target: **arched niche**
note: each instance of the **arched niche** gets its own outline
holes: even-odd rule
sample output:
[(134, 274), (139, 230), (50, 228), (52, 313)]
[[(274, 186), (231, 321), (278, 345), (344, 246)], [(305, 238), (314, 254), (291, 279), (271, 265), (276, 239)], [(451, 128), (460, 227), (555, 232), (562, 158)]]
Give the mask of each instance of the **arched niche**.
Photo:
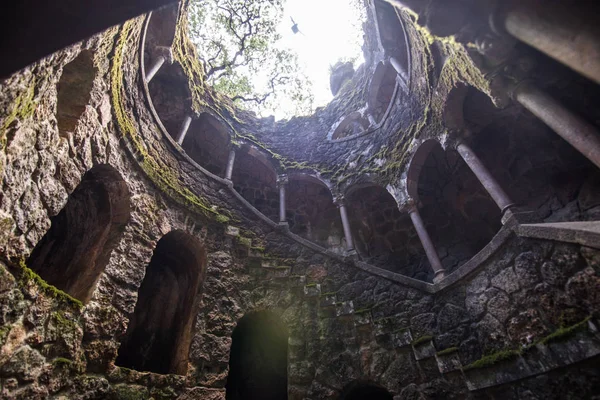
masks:
[(391, 393), (381, 386), (369, 382), (355, 381), (345, 386), (339, 398), (341, 400), (393, 400)]
[(175, 36), (177, 20), (178, 20), (179, 3), (175, 3), (158, 9), (152, 12), (147, 31), (146, 38), (146, 52), (155, 47), (171, 47), (173, 43)]
[(410, 188), (410, 192), (414, 191), (414, 179), (417, 179), (416, 196), (420, 206), (420, 213), (446, 272), (450, 273), (470, 259), (488, 244), (501, 227), (501, 215), (500, 210), (465, 162), (455, 150), (444, 151), (440, 144), (434, 141), (428, 141), (423, 144), (423, 151), (416, 151), (420, 159), (424, 159), (417, 173), (410, 176), (413, 184)]
[(408, 80), (410, 68), (410, 59), (408, 38), (405, 31), (404, 24), (398, 12), (398, 9), (388, 2), (384, 0), (374, 0), (374, 4), (376, 17), (377, 27), (380, 43), (385, 53), (386, 58), (393, 57), (397, 60), (402, 70), (401, 74), (405, 80)]
[(433, 280), (433, 273), (416, 232), (408, 214), (399, 211), (397, 202), (386, 189), (377, 185), (371, 184), (350, 187), (346, 193), (347, 208), (355, 247), (362, 259), (369, 264), (420, 280)]
[(264, 155), (254, 148), (249, 146), (244, 146), (236, 152), (236, 157), (232, 174), (232, 180), (235, 190), (239, 193), (253, 206), (270, 219), (277, 221), (279, 217), (279, 195), (277, 187), (277, 176), (270, 162)]
[(381, 122), (387, 114), (393, 100), (396, 89), (396, 83), (397, 71), (388, 63), (383, 61), (377, 64), (370, 83), (368, 95), (368, 107), (369, 111), (377, 123)]
[(180, 65), (176, 63), (170, 64), (166, 62), (148, 84), (149, 93), (154, 107), (163, 125), (168, 133), (174, 140), (178, 140), (178, 135), (184, 120), (187, 116), (192, 116), (192, 98), (187, 77)]
[(344, 118), (338, 125), (333, 132), (331, 136), (331, 140), (337, 140), (355, 136), (360, 134), (366, 131), (369, 126), (369, 122), (364, 118), (360, 112), (353, 112)]
[(289, 174), (288, 178), (286, 202), (286, 219), (289, 225), (290, 231), (327, 248), (343, 250), (343, 242), (344, 235), (339, 210), (333, 201), (333, 197), (329, 188), (317, 178), (303, 174)]
[(50, 284), (55, 286), (86, 304), (91, 297), (97, 281), (107, 265), (112, 251), (116, 246), (129, 219), (130, 211), (130, 196), (128, 188), (121, 176), (112, 166), (104, 164), (95, 166), (84, 175), (80, 183), (69, 197), (65, 206), (51, 221), (51, 227), (36, 246), (27, 261), (28, 266)]
[(183, 231), (175, 230), (162, 237), (157, 244), (138, 293), (138, 299), (126, 333), (118, 352), (116, 365), (140, 371), (148, 371), (163, 374), (176, 374), (185, 375), (188, 367), (189, 350), (191, 345), (193, 321), (195, 316), (197, 299), (200, 293), (205, 274), (206, 264), (206, 254), (203, 244), (195, 237)]
[(97, 69), (94, 64), (94, 54), (89, 50), (84, 50), (72, 61), (64, 66), (62, 74), (57, 87), (57, 122), (60, 136), (66, 136), (67, 132), (74, 132), (77, 126), (79, 120), (90, 100), (94, 79), (97, 73)]
[(233, 332), (229, 364), (229, 373), (226, 386), (226, 400), (287, 400), (287, 364), (288, 342), (288, 329), (277, 315), (269, 311), (255, 311), (247, 314), (239, 320), (237, 325)]
[(202, 113), (198, 119), (193, 120), (190, 126), (182, 145), (183, 148), (190, 157), (200, 165), (212, 173), (219, 176), (224, 177), (228, 159), (230, 137), (225, 127), (214, 117), (207, 113)]
[(497, 110), (487, 95), (470, 87), (466, 94), (464, 102), (464, 122), (473, 133), (469, 144), (511, 200), (527, 210), (536, 211), (540, 217), (548, 222), (587, 220), (600, 220), (600, 170), (536, 117), (515, 106)]

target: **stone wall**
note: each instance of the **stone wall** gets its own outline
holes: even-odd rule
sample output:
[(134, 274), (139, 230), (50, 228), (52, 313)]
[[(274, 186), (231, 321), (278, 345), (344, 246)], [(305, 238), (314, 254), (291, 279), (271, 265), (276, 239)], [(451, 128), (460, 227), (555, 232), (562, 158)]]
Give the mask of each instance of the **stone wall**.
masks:
[[(525, 397), (527, 393), (587, 397), (598, 392), (597, 370), (599, 259), (599, 250), (574, 244), (520, 238), (509, 232), (507, 240), (480, 265), (463, 275), (460, 268), (453, 273), (459, 279), (445, 287), (404, 282), (362, 270), (351, 260), (309, 245), (264, 221), (231, 191), (228, 183), (205, 174), (163, 132), (145, 96), (138, 54), (144, 19), (138, 18), (43, 60), (0, 83), (0, 169), (3, 175), (0, 203), (0, 390), (3, 398), (225, 399), (234, 329), (244, 315), (267, 309), (287, 327), (288, 395), (290, 399), (336, 399), (353, 381), (368, 381), (401, 398), (448, 398)], [(414, 94), (403, 91), (379, 134), (334, 144), (324, 140), (325, 129), (362, 98), (368, 74), (366, 66), (328, 108), (311, 117), (279, 123), (258, 120), (230, 121), (241, 143), (251, 127), (279, 156), (297, 163), (327, 164), (341, 186), (363, 181), (394, 181), (407, 153), (401, 150), (418, 133), (425, 138), (441, 124), (433, 111), (430, 131), (416, 132), (415, 122), (421, 119), (428, 80), (411, 84)], [(129, 194), (130, 216), (100, 276), (84, 304), (47, 283), (27, 267), (27, 257), (48, 231), (88, 170), (99, 164), (108, 164), (123, 178)], [(360, 256), (383, 260), (380, 265), (410, 277), (431, 280), (431, 274), (410, 223), (390, 194), (373, 184), (347, 195), (356, 233), (363, 218), (374, 234), (357, 234)], [(135, 371), (119, 365), (118, 353), (139, 321), (150, 321), (141, 329), (172, 326), (190, 347), (176, 350), (178, 366), (158, 371)], [(274, 169), (242, 147), (234, 171), (233, 186), (251, 204), (276, 222), (278, 206)], [(166, 259), (181, 257), (200, 268), (195, 275), (166, 270), (164, 279), (153, 277), (150, 266), (159, 242), (174, 230), (192, 238), (200, 250), (190, 258), (177, 248)], [(328, 202), (312, 218), (322, 224), (338, 212), (329, 205), (329, 195), (306, 189), (305, 198), (296, 195), (290, 205), (291, 230), (309, 235), (304, 220), (312, 203)], [(158, 116), (171, 135), (189, 105), (183, 102), (169, 109), (170, 100), (150, 85)], [(66, 82), (92, 76), (90, 94), (81, 96), (80, 104), (67, 104), (68, 114), (59, 113)], [(567, 198), (588, 211), (596, 207), (594, 180)], [(373, 167), (386, 161), (376, 155), (388, 146), (401, 158), (390, 175)], [(425, 103), (446, 95), (454, 82), (442, 74), (436, 91)], [(189, 326), (179, 328), (160, 319), (164, 315), (189, 316)], [(154, 301), (142, 300), (145, 280), (158, 287)], [(412, 73), (427, 75), (415, 46)], [(177, 290), (165, 290), (172, 277), (187, 295), (175, 299)], [(543, 368), (530, 361), (535, 349), (545, 354)], [(510, 375), (516, 369), (511, 361), (526, 365), (530, 375)], [(81, 54), (88, 59), (91, 51), (94, 65), (84, 62), (67, 66)], [(76, 124), (58, 122), (65, 115), (78, 118)], [(540, 386), (548, 382), (558, 390), (551, 393)], [(353, 172), (362, 171), (361, 177), (348, 177)], [(503, 380), (485, 383), (500, 374)]]

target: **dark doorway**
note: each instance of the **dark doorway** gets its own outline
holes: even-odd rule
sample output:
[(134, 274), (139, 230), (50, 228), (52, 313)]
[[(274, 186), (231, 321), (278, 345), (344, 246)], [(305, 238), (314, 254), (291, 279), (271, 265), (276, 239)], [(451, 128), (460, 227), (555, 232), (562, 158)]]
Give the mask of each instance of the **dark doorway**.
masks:
[(226, 400), (287, 400), (287, 357), (288, 335), (287, 329), (276, 315), (267, 311), (248, 313), (239, 322), (232, 335), (232, 345), (230, 354), (229, 373), (226, 389)]
[(196, 299), (203, 280), (206, 262), (206, 255), (202, 243), (196, 238), (183, 231), (171, 231), (158, 242), (140, 289), (137, 303), (125, 337), (119, 350), (116, 365), (140, 371), (149, 371), (164, 374), (172, 373), (183, 375), (187, 373), (189, 351), (192, 335), (192, 328)]
[(85, 303), (89, 301), (96, 283), (108, 263), (110, 255), (120, 239), (130, 214), (130, 195), (126, 184), (119, 173), (109, 165), (104, 164), (93, 167), (85, 174), (81, 182), (69, 197), (66, 205), (52, 220), (50, 229), (38, 243), (27, 261), (27, 266), (40, 275), (44, 280)]
[(354, 382), (346, 386), (342, 393), (339, 400), (393, 400), (393, 396), (385, 389), (381, 387), (372, 384), (359, 382)]

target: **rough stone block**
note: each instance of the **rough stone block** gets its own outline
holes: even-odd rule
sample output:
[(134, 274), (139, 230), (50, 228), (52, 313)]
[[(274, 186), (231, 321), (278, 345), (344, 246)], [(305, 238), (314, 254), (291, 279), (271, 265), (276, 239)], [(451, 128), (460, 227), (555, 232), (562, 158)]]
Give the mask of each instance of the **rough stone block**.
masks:
[(320, 296), (321, 292), (321, 285), (319, 284), (312, 284), (308, 285), (304, 285), (304, 295), (307, 297), (315, 297)]
[(306, 281), (306, 277), (302, 275), (291, 275), (288, 280), (289, 284), (289, 286), (293, 288), (302, 287), (305, 285)]
[(240, 232), (240, 231), (238, 227), (231, 226), (227, 226), (225, 234), (232, 237), (236, 237), (239, 236)]
[(409, 346), (413, 340), (413, 338), (410, 329), (406, 328), (396, 332), (392, 333), (392, 340), (394, 347), (399, 348)]
[(357, 327), (365, 326), (369, 326), (371, 323), (371, 313), (368, 311), (364, 311), (366, 312), (355, 313), (354, 324)]
[(354, 306), (352, 301), (347, 301), (345, 302), (337, 303), (336, 308), (336, 314), (338, 317), (341, 316), (345, 316), (354, 314)]
[(436, 359), (440, 373), (445, 374), (454, 371), (462, 369), (462, 365), (457, 351), (449, 353), (445, 354), (436, 354)]
[(334, 307), (336, 305), (337, 301), (337, 296), (334, 294), (327, 294), (321, 297), (320, 306), (322, 308)]
[(435, 357), (436, 350), (431, 340), (421, 343), (413, 347), (413, 351), (415, 355), (416, 360), (422, 360), (426, 358)]
[(291, 267), (285, 267), (281, 266), (283, 267), (267, 267), (269, 268), (262, 267), (266, 270), (266, 274), (267, 278), (285, 278), (289, 276), (291, 271)]

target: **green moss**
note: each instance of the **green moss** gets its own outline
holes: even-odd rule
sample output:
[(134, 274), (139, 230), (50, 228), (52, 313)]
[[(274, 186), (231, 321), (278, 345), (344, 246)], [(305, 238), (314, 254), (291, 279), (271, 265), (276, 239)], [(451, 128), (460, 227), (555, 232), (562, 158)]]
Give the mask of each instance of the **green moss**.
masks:
[(230, 217), (217, 212), (215, 207), (209, 206), (206, 202), (183, 185), (179, 177), (179, 173), (164, 163), (159, 155), (154, 155), (148, 150), (137, 132), (133, 119), (125, 109), (123, 97), (124, 90), (123, 85), (124, 76), (123, 71), (124, 55), (126, 50), (132, 46), (131, 42), (139, 32), (141, 25), (141, 19), (134, 19), (124, 23), (116, 43), (112, 60), (111, 75), (111, 98), (114, 112), (119, 129), (123, 135), (129, 137), (138, 154), (142, 160), (140, 164), (146, 174), (158, 188), (177, 202), (193, 210), (198, 213), (214, 219), (220, 223), (225, 224), (230, 221)]
[(52, 363), (55, 368), (67, 369), (71, 369), (73, 365), (73, 361), (69, 359), (61, 357), (52, 360)]
[(36, 83), (36, 79), (33, 79), (25, 91), (21, 92), (15, 99), (10, 113), (5, 117), (4, 121), (0, 127), (0, 149), (4, 149), (7, 144), (7, 132), (9, 128), (15, 120), (23, 120), (29, 118), (34, 114), (37, 104), (34, 100)]
[(54, 286), (49, 284), (33, 271), (27, 267), (24, 259), (21, 259), (19, 263), (21, 269), (20, 273), (21, 275), (19, 281), (22, 285), (26, 285), (32, 283), (36, 285), (47, 295), (64, 304), (71, 305), (80, 310), (83, 306), (82, 302), (76, 299)]
[(131, 386), (122, 384), (114, 386), (114, 398), (118, 400), (144, 400), (149, 399), (149, 393), (147, 388), (142, 386)]
[(0, 327), (0, 346), (4, 345), (5, 342), (12, 328), (12, 324), (7, 324), (7, 325)]
[(576, 324), (569, 327), (562, 327), (557, 330), (549, 335), (541, 339), (538, 343), (542, 344), (546, 344), (565, 340), (574, 335), (574, 334), (587, 328), (588, 321), (591, 319), (588, 317), (580, 322)]
[(250, 248), (252, 247), (252, 239), (241, 236), (238, 236), (237, 238), (237, 242), (243, 246)]
[(464, 371), (469, 371), (467, 370), (486, 368), (507, 360), (513, 359), (519, 356), (522, 353), (518, 350), (510, 349), (504, 349), (506, 350), (501, 350), (492, 354), (484, 356), (463, 368)]
[(412, 346), (418, 346), (430, 341), (433, 339), (433, 336), (429, 335), (423, 335), (425, 336), (421, 336), (412, 341)]
[(333, 291), (329, 292), (321, 293), (321, 297), (328, 296), (336, 295), (338, 293), (336, 292)]
[(310, 284), (306, 284), (305, 287), (316, 287), (317, 285), (317, 283), (308, 283)]
[(443, 356), (448, 355), (454, 353), (458, 351), (458, 347), (451, 347), (440, 351), (436, 353), (439, 356)]

